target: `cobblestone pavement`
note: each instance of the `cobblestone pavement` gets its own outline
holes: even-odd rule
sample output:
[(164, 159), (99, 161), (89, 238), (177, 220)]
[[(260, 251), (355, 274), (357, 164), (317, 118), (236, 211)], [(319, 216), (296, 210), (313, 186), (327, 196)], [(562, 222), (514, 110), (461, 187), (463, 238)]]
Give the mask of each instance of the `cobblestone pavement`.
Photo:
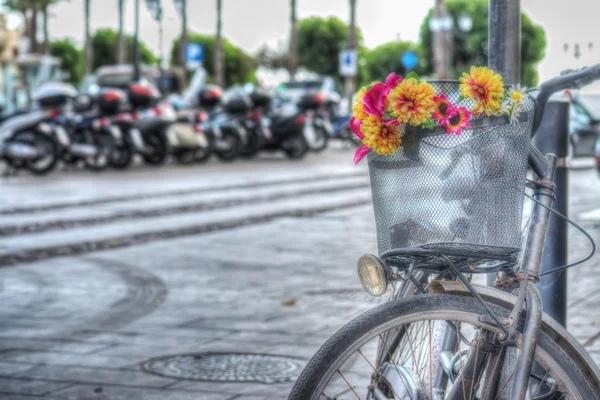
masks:
[[(351, 151), (337, 148), (298, 162), (272, 158), (224, 164), (215, 162), (195, 167), (136, 168), (127, 172), (94, 174), (83, 171), (62, 171), (42, 179), (24, 175), (0, 180), (0, 399), (274, 399), (285, 398), (292, 383), (212, 382), (178, 379), (144, 372), (142, 365), (150, 359), (188, 353), (247, 353), (292, 356), (301, 366), (331, 334), (356, 315), (379, 303), (361, 289), (355, 272), (356, 258), (366, 252), (376, 252), (373, 216), (370, 204), (366, 166), (351, 166)], [(569, 278), (569, 328), (585, 343), (595, 360), (600, 361), (600, 276), (599, 257), (579, 268)], [(591, 169), (571, 170), (571, 215), (600, 241), (600, 181)], [(588, 251), (588, 244), (573, 230), (570, 237), (570, 259), (578, 259)]]

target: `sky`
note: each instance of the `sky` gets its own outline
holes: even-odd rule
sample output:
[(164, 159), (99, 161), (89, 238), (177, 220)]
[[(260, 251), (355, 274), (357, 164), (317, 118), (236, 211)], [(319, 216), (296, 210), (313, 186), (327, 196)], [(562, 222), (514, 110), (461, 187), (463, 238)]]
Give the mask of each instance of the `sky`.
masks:
[[(546, 32), (548, 42), (545, 59), (540, 64), (540, 79), (549, 79), (565, 69), (600, 63), (600, 25), (597, 20), (600, 13), (600, 0), (569, 0), (567, 8), (565, 0), (521, 0), (522, 8), (534, 22), (543, 26)], [(272, 45), (286, 42), (289, 32), (289, 0), (223, 0), (223, 34), (234, 44), (251, 53), (256, 51), (265, 43)], [(396, 39), (417, 41), (421, 22), (435, 0), (358, 0), (357, 23), (362, 30), (366, 46), (371, 48)], [(51, 38), (55, 39), (69, 37), (82, 45), (84, 28), (83, 15), (83, 0), (66, 0), (51, 8), (49, 27)], [(212, 35), (216, 29), (216, 0), (188, 0), (188, 24), (191, 31)], [(349, 19), (348, 0), (297, 0), (298, 18), (333, 15), (345, 21)], [(117, 0), (92, 0), (91, 19), (92, 30), (105, 27), (118, 28)], [(144, 6), (145, 0), (141, 0), (140, 37), (155, 53), (159, 53), (159, 27)], [(171, 0), (161, 0), (164, 8), (164, 52), (168, 55), (171, 41), (180, 34), (180, 19)], [(132, 33), (134, 29), (134, 0), (126, 0), (126, 31)], [(573, 43), (580, 43), (583, 55), (577, 61), (572, 54)], [(569, 43), (569, 53), (564, 53), (564, 43)], [(19, 18), (10, 18), (10, 24), (19, 23)], [(595, 47), (590, 51), (587, 46), (591, 41)]]

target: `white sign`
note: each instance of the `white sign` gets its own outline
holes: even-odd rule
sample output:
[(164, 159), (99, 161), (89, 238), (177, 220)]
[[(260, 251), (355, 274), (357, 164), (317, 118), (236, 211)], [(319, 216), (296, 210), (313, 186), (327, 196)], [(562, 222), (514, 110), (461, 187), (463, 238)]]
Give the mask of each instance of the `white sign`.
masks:
[(342, 76), (356, 76), (358, 71), (357, 53), (356, 50), (351, 49), (347, 49), (340, 52), (339, 63), (339, 71)]

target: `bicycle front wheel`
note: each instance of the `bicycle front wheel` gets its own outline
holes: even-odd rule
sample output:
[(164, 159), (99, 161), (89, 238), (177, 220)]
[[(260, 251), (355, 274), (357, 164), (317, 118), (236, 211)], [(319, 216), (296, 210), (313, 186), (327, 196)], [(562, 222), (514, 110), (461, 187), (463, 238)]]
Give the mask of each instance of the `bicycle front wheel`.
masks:
[[(321, 399), (408, 399), (412, 400), (463, 399), (509, 399), (512, 391), (512, 380), (516, 366), (516, 357), (501, 357), (514, 348), (505, 348), (496, 339), (498, 328), (485, 322), (486, 312), (479, 302), (472, 297), (448, 294), (427, 294), (385, 303), (365, 313), (349, 323), (328, 340), (310, 361), (296, 382), (288, 399), (294, 400)], [(529, 399), (600, 399), (600, 381), (596, 368), (581, 348), (572, 344), (573, 340), (566, 332), (558, 332), (544, 322), (538, 337), (535, 359), (538, 364), (532, 373), (529, 386)], [(511, 306), (487, 303), (499, 317), (508, 317)]]

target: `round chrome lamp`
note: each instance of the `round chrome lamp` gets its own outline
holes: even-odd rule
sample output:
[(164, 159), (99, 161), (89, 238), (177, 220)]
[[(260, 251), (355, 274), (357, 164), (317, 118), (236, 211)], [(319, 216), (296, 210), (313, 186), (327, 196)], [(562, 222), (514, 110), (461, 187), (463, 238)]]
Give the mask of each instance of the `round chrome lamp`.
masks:
[(389, 268), (385, 265), (376, 257), (373, 255), (367, 254), (360, 257), (357, 264), (357, 268), (360, 281), (366, 291), (373, 296), (378, 297), (384, 294), (387, 289), (390, 272)]

